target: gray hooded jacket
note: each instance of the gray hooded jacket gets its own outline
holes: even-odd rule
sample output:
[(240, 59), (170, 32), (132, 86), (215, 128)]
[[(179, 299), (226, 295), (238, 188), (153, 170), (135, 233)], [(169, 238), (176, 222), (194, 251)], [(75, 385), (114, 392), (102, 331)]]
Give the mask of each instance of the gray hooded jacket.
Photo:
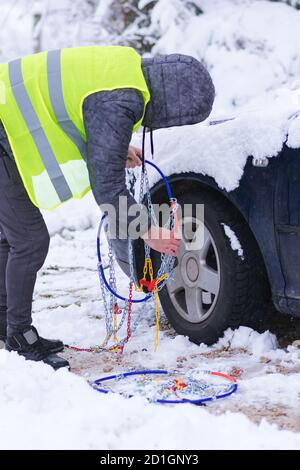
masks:
[[(89, 147), (88, 165), (92, 188), (96, 200), (100, 207), (108, 203), (114, 206), (119, 223), (116, 228), (123, 237), (127, 235), (127, 227), (134, 217), (124, 216), (125, 210), (119, 211), (119, 196), (125, 196), (127, 203), (127, 210), (136, 202), (126, 187), (125, 178), (125, 168), (129, 144), (131, 139), (133, 126), (141, 117), (143, 113), (143, 99), (138, 91), (130, 89), (124, 89), (93, 94), (86, 98), (83, 107), (83, 112)], [(151, 96), (143, 120), (143, 125), (149, 128), (155, 129), (199, 123), (207, 118), (211, 111), (215, 94), (214, 86), (208, 71), (199, 61), (192, 57), (180, 54), (172, 54), (142, 59), (142, 68)], [(128, 241), (120, 238), (113, 240), (114, 250), (120, 265), (128, 275)], [(141, 228), (141, 233), (146, 232), (149, 226), (149, 220)]]

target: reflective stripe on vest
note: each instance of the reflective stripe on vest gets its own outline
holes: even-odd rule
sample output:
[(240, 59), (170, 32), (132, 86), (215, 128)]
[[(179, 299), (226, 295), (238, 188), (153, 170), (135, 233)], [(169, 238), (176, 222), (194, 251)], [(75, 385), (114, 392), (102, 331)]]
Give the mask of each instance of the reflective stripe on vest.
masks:
[(87, 159), (87, 145), (80, 133), (74, 124), (70, 119), (64, 102), (62, 82), (61, 61), (61, 49), (47, 52), (47, 66), (48, 86), (50, 99), (54, 114), (60, 126), (76, 146), (86, 162)]
[(22, 72), (21, 59), (19, 59), (9, 62), (9, 78), (14, 96), (25, 121), (32, 138), (39, 152), (50, 179), (61, 202), (68, 200), (72, 197), (72, 193), (68, 184), (63, 174), (59, 164), (52, 150), (48, 140), (42, 127), (39, 119), (31, 103), (28, 93), (24, 84)]

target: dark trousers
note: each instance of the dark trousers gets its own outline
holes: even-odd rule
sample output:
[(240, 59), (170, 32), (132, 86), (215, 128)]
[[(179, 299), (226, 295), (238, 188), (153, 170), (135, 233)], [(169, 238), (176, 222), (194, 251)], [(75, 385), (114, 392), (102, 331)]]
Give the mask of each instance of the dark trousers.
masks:
[(44, 263), (49, 248), (49, 234), (41, 213), (30, 200), (25, 189), (14, 161), (0, 149), (0, 334), (5, 334), (6, 328), (9, 335), (22, 331), (31, 325), (32, 299), (37, 273)]

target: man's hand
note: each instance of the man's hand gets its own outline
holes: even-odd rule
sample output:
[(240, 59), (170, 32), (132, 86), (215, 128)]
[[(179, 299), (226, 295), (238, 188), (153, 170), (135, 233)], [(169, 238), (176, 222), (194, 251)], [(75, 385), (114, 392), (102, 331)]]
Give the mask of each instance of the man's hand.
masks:
[(133, 168), (137, 166), (141, 166), (142, 164), (141, 158), (142, 156), (142, 151), (141, 149), (130, 145), (128, 149), (128, 155), (126, 164), (126, 168)]
[(155, 226), (151, 226), (147, 233), (144, 235), (142, 237), (147, 244), (153, 249), (159, 252), (167, 254), (171, 256), (177, 256), (179, 250), (180, 242), (180, 236), (178, 230), (174, 231), (171, 231), (165, 228)]
[[(147, 233), (142, 236), (145, 242), (153, 249), (159, 252), (167, 254), (171, 256), (177, 256), (179, 249), (181, 236), (180, 236), (178, 228), (178, 224), (176, 221), (175, 225), (174, 230), (171, 231), (165, 228), (155, 226), (151, 226)], [(128, 151), (128, 155), (127, 159), (126, 168), (132, 168), (142, 165), (141, 156), (142, 158), (142, 150), (139, 148), (133, 146), (129, 146)]]

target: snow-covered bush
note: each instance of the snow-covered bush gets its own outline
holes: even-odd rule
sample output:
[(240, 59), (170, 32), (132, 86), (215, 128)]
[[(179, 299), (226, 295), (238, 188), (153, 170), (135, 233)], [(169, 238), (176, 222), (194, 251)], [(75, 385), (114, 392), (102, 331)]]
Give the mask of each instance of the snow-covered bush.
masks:
[(270, 1), (278, 2), (282, 2), (297, 9), (300, 9), (300, 1), (298, 0), (272, 0)]

